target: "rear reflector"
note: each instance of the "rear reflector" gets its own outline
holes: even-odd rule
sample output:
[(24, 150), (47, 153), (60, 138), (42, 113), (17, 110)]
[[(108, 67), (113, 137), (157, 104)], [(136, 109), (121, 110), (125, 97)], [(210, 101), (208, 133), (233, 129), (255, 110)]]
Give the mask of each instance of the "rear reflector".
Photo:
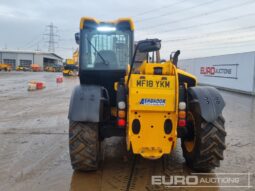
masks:
[(119, 119), (118, 122), (118, 126), (122, 126), (121, 127), (125, 126), (126, 122), (124, 119)]
[(181, 127), (185, 127), (186, 125), (186, 120), (179, 120), (178, 122), (178, 126)]

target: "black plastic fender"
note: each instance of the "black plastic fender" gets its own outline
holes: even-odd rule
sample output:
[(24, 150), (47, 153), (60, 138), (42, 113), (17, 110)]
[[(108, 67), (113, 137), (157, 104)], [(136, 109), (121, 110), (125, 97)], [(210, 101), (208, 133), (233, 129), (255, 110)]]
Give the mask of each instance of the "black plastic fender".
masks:
[(200, 86), (202, 87), (192, 87), (188, 88), (188, 94), (190, 94), (193, 100), (194, 101), (199, 103), (199, 106), (202, 118), (208, 122), (214, 122), (219, 116), (222, 112), (222, 111), (225, 106), (225, 102), (217, 89), (212, 87), (204, 86)]
[[(69, 108), (69, 112), (68, 116), (69, 120), (73, 121), (88, 122), (100, 122), (102, 115), (102, 105), (104, 101), (110, 101), (108, 100), (107, 100), (104, 95), (104, 91), (107, 91), (107, 90), (99, 86), (87, 85), (77, 85), (73, 91), (70, 102)], [(106, 92), (106, 96), (107, 95), (109, 94)]]

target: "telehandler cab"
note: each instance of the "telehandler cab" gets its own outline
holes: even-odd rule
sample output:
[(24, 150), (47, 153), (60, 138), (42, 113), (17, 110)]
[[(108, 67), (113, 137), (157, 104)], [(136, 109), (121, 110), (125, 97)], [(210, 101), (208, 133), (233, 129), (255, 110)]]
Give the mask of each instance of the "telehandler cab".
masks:
[(224, 127), (225, 120), (222, 115), (222, 111), (225, 105), (223, 98), (215, 88), (203, 86), (198, 88), (196, 77), (177, 68), (177, 64), (180, 51), (174, 53), (169, 61), (158, 62), (158, 59), (147, 59), (139, 66), (134, 65), (137, 51), (149, 54), (157, 53), (161, 47), (161, 41), (157, 39), (140, 40), (134, 49), (134, 25), (132, 19), (122, 19), (112, 22), (101, 22), (93, 18), (83, 17), (80, 22), (80, 32), (75, 35), (80, 50), (79, 59), (80, 66), (79, 71), (80, 84), (74, 90), (71, 98), (68, 118), (70, 119), (69, 136), (70, 156), (73, 169), (86, 171), (97, 170), (100, 158), (100, 142), (105, 138), (116, 136), (125, 136), (127, 150), (149, 159), (157, 159), (165, 155), (169, 155), (176, 146), (178, 137), (180, 138), (184, 157), (188, 166), (197, 171), (208, 171), (219, 166), (219, 162), (223, 159), (223, 152), (226, 148), (225, 143), (226, 133)]

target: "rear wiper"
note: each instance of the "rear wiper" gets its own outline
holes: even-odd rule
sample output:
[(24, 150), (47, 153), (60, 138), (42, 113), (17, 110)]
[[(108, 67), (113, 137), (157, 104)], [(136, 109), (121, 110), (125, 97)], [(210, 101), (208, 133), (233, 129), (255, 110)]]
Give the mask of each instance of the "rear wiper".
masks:
[(88, 41), (90, 45), (99, 56), (102, 60), (105, 65), (109, 65), (109, 64), (102, 56), (96, 48), (87, 37), (87, 41)]

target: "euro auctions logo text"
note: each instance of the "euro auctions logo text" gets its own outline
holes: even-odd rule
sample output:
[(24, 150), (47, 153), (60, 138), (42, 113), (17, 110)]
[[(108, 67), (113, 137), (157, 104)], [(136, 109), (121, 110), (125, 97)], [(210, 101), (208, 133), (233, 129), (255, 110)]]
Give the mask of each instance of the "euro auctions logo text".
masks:
[(170, 177), (162, 176), (152, 176), (152, 185), (156, 185), (173, 186), (181, 185), (192, 186), (197, 185), (199, 184), (199, 180), (198, 176), (194, 176), (190, 175), (191, 176), (168, 176)]
[(232, 69), (224, 68), (217, 69), (216, 67), (201, 67), (200, 70), (200, 74), (208, 75), (223, 74), (230, 74), (232, 73)]
[(217, 64), (209, 66), (204, 66), (200, 67), (200, 74), (206, 77), (211, 77), (224, 78), (228, 78), (237, 79), (238, 77), (238, 65), (240, 64), (220, 64), (216, 65)]
[(151, 177), (151, 184), (157, 186), (162, 186), (167, 188), (180, 187), (189, 187), (204, 188), (213, 187), (217, 188), (222, 187), (226, 187), (231, 188), (229, 187), (238, 188), (249, 188), (253, 187), (251, 184), (251, 173), (247, 172), (249, 173), (192, 173), (189, 175), (182, 175), (158, 176), (156, 175)]

